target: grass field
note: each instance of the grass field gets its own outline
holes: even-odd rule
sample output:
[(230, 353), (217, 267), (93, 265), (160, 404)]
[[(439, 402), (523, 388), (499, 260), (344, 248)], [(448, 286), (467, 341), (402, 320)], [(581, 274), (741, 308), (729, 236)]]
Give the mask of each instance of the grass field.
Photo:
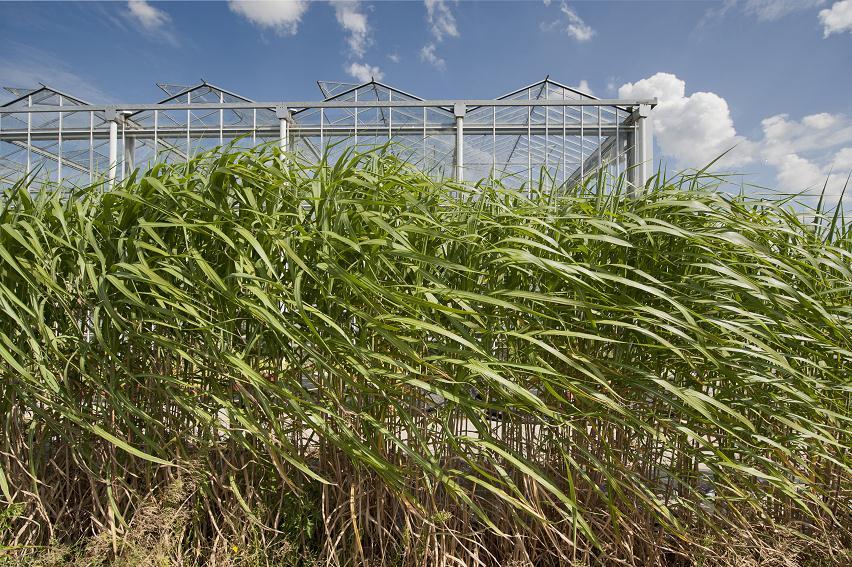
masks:
[(712, 176), (701, 173), (657, 181), (635, 199), (593, 177), (578, 187), (508, 189), (493, 181), (462, 185), (432, 179), (381, 150), (346, 154), (337, 163), (308, 164), (265, 148), (212, 154), (136, 174), (113, 190), (62, 187), (31, 196), (24, 182), (5, 193), (0, 210), (0, 565), (643, 565), (848, 566), (852, 560), (852, 427), (852, 223), (827, 206), (803, 216), (788, 202), (723, 194)]

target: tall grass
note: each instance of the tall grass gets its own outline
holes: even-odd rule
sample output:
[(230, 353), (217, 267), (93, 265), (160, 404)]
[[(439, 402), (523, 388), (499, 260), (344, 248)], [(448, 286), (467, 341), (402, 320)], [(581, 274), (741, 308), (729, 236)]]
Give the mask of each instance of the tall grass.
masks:
[(470, 185), (437, 181), (383, 152), (347, 153), (336, 163), (307, 164), (264, 148), (202, 155), (186, 164), (157, 166), (104, 193), (99, 186), (30, 195), (25, 181), (6, 193), (0, 208), (0, 501), (1, 560), (93, 564), (448, 565), (634, 565), (745, 564), (770, 558), (816, 565), (844, 564), (850, 557), (852, 477), (850, 473), (850, 373), (852, 358), (852, 230), (843, 217), (819, 212), (806, 223), (786, 204), (723, 195), (704, 174), (659, 181), (636, 199), (593, 178), (578, 187), (508, 189), (493, 181)]

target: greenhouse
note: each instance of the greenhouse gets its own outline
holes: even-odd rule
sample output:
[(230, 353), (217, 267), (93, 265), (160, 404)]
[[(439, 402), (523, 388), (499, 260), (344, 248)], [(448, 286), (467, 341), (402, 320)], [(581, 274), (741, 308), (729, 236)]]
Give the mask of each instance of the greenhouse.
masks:
[(0, 108), (0, 184), (7, 185), (27, 176), (43, 181), (83, 184), (103, 180), (112, 185), (136, 168), (162, 161), (177, 162), (227, 143), (242, 147), (272, 143), (305, 159), (315, 160), (326, 154), (331, 161), (347, 147), (383, 145), (437, 177), (473, 180), (494, 176), (518, 187), (543, 177), (553, 184), (571, 183), (605, 167), (613, 180), (623, 173), (632, 186), (642, 186), (648, 178), (653, 164), (653, 140), (648, 115), (656, 100), (602, 100), (547, 78), (494, 99), (476, 100), (426, 100), (374, 80), (363, 84), (318, 81), (323, 99), (317, 102), (257, 102), (206, 82), (191, 86), (157, 84), (167, 96), (157, 103), (95, 105), (44, 84), (35, 89), (5, 88), (16, 97)]

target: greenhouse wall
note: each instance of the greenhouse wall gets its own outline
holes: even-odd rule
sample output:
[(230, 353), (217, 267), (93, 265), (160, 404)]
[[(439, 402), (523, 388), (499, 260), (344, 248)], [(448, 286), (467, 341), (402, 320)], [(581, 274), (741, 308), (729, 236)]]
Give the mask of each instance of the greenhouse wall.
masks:
[(35, 89), (6, 88), (17, 97), (0, 108), (0, 183), (7, 185), (29, 176), (37, 183), (61, 181), (67, 184), (116, 183), (133, 170), (160, 162), (179, 162), (222, 145), (245, 147), (268, 143), (312, 161), (326, 155), (332, 160), (347, 148), (383, 145), (433, 175), (469, 181), (493, 177), (520, 188), (542, 177), (557, 185), (574, 183), (603, 169), (613, 181), (624, 175), (632, 188), (646, 183), (653, 163), (653, 140), (648, 114), (656, 100), (602, 100), (546, 78), (495, 99), (475, 100), (425, 100), (377, 81), (360, 84), (318, 82), (324, 99), (313, 102), (256, 102), (206, 82), (192, 86), (159, 85), (168, 96), (155, 104), (94, 105), (45, 85)]

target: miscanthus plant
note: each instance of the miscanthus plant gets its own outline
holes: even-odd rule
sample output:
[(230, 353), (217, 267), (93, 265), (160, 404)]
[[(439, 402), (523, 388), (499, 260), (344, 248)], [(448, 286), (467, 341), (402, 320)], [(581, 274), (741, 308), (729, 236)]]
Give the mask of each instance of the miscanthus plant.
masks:
[(702, 174), (659, 181), (635, 198), (594, 178), (577, 187), (507, 189), (494, 180), (468, 185), (435, 180), (384, 152), (347, 153), (336, 163), (307, 164), (265, 149), (206, 154), (185, 164), (156, 166), (105, 192), (98, 186), (30, 193), (24, 181), (4, 193), (0, 214), (0, 563), (203, 565), (708, 565), (717, 564), (842, 565), (849, 561), (851, 509), (852, 230), (842, 215), (818, 210), (805, 219), (788, 204), (717, 192), (714, 179)]

